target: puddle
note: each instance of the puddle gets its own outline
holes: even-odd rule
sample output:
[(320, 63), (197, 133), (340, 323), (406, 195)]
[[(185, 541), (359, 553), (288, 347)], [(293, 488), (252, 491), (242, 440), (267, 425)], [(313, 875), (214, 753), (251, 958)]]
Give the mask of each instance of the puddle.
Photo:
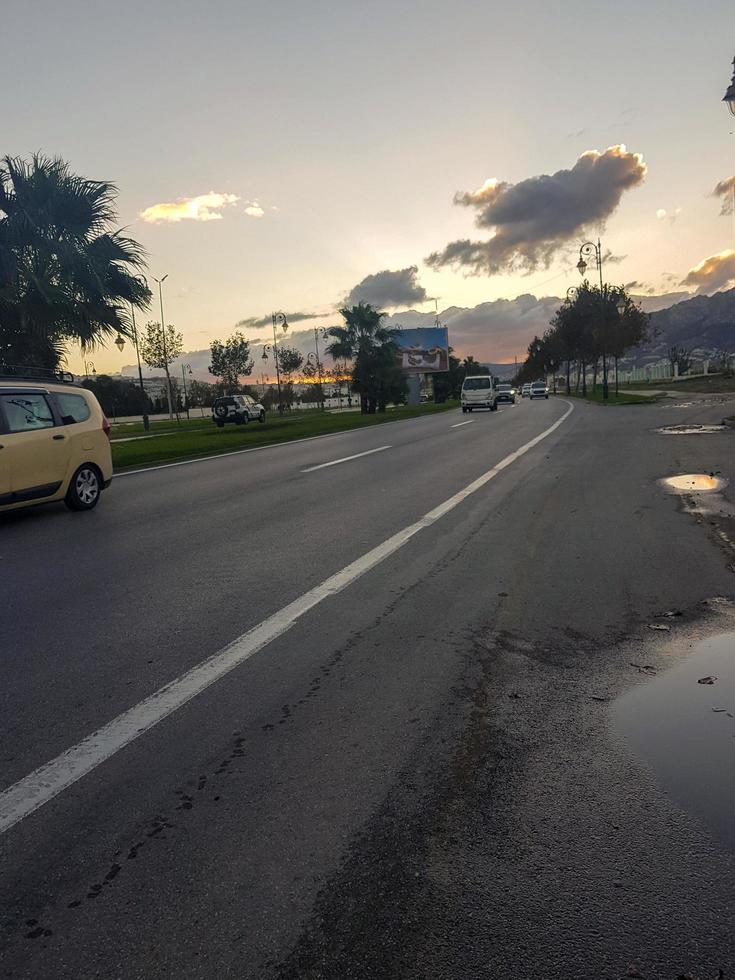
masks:
[(709, 434), (723, 432), (726, 428), (725, 424), (681, 424), (661, 427), (655, 430), (659, 434), (676, 434), (680, 435), (703, 434)]
[[(735, 633), (725, 633), (702, 642), (696, 646), (686, 661), (641, 685), (619, 699), (613, 710), (613, 723), (632, 751), (647, 762), (665, 791), (686, 810), (702, 819), (731, 850), (735, 851), (735, 671)], [(715, 678), (714, 684), (698, 682)]]
[(689, 493), (704, 493), (721, 491), (727, 484), (727, 480), (711, 474), (684, 474), (665, 478), (660, 481), (663, 487), (670, 492)]

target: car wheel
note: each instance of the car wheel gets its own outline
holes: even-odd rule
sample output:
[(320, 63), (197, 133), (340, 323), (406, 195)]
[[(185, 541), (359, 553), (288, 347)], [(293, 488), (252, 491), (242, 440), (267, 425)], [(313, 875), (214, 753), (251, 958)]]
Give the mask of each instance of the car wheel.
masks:
[(94, 464), (83, 464), (75, 472), (71, 479), (65, 498), (65, 503), (68, 508), (76, 511), (91, 510), (97, 505), (102, 491), (102, 480), (100, 472)]
[(490, 407), (491, 412), (492, 411), (497, 411), (498, 405), (497, 401), (494, 401)]
[(470, 414), (473, 410), (470, 406), (467, 410)]
[(265, 411), (261, 411), (259, 415), (258, 420), (263, 425), (266, 421), (266, 415)]

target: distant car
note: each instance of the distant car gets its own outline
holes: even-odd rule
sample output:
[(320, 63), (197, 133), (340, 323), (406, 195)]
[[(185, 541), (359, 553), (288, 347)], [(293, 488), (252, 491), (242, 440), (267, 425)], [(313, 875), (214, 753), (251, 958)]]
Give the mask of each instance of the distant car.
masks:
[(521, 398), (530, 397), (531, 387), (531, 383), (523, 384), (521, 391)]
[(494, 385), (492, 377), (488, 375), (465, 376), (461, 391), (461, 404), (463, 413), (471, 412), (475, 409), (486, 408), (492, 411), (497, 410), (497, 390)]
[(213, 402), (212, 413), (213, 420), (218, 427), (223, 427), (226, 423), (231, 422), (239, 425), (246, 424), (250, 421), (257, 421), (263, 424), (266, 420), (266, 412), (264, 406), (248, 395), (235, 394), (218, 398)]
[(0, 512), (34, 504), (63, 500), (71, 510), (90, 510), (97, 505), (103, 489), (110, 485), (113, 474), (110, 440), (110, 424), (92, 392), (59, 376), (53, 381), (0, 377)]
[(529, 397), (532, 401), (535, 398), (543, 398), (548, 399), (549, 395), (549, 389), (545, 382), (533, 382), (530, 389)]
[(516, 401), (516, 389), (510, 384), (499, 384), (497, 391), (497, 401), (512, 402), (514, 405)]

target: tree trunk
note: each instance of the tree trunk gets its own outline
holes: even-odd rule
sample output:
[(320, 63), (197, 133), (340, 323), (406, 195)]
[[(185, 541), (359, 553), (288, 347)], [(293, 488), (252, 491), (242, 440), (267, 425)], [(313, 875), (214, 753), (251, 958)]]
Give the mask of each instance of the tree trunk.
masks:
[(584, 359), (581, 362), (582, 386), (582, 391), (583, 397), (587, 397), (586, 367)]
[(596, 359), (593, 366), (593, 373), (592, 392), (594, 397), (596, 390), (598, 371), (598, 363)]
[(619, 356), (615, 355), (615, 387), (616, 399), (620, 391), (619, 390), (618, 367), (618, 357)]
[(571, 391), (570, 380), (570, 362), (571, 361), (567, 360), (566, 365), (566, 394), (570, 395)]

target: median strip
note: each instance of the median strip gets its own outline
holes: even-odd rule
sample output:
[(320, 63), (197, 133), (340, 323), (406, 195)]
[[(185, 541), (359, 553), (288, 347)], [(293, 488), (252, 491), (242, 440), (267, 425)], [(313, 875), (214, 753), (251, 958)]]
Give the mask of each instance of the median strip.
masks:
[(335, 460), (309, 467), (300, 471), (303, 473), (309, 473), (356, 459), (386, 450), (392, 448), (391, 446), (383, 446), (360, 453), (355, 454)]
[(573, 405), (567, 402), (567, 411), (553, 424), (411, 525), (407, 526), (249, 630), (221, 650), (173, 680), (96, 731), (0, 793), (0, 834), (7, 831), (166, 718), (287, 631), (307, 613), (326, 599), (334, 596), (399, 550), (421, 531), (430, 527), (558, 429), (573, 411)]

